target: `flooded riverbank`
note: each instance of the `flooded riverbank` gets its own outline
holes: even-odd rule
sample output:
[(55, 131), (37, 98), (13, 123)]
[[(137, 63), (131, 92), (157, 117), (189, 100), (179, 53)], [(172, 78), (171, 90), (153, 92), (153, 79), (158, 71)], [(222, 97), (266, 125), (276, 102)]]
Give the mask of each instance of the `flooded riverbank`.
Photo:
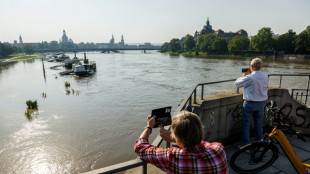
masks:
[[(92, 76), (83, 78), (72, 75), (60, 76), (59, 72), (64, 71), (61, 67), (55, 70), (48, 68), (58, 64), (53, 62), (44, 62), (46, 69), (46, 77), (43, 76), (42, 63), (40, 59), (5, 63), (0, 63), (0, 120), (0, 173), (74, 173), (83, 172), (128, 160), (136, 157), (133, 151), (133, 145), (145, 126), (146, 118), (152, 109), (171, 105), (173, 111), (195, 84), (203, 82), (207, 82), (237, 78), (242, 75), (241, 68), (249, 66), (251, 58), (220, 58), (216, 57), (202, 58), (185, 57), (181, 55), (177, 56), (155, 52), (142, 53), (138, 51), (129, 51), (117, 54), (106, 54), (94, 52), (86, 53), (89, 59), (97, 62), (97, 72)], [(310, 60), (264, 59), (263, 71), (268, 74), (277, 73), (310, 73)], [(38, 100), (38, 115), (34, 115), (34, 120), (30, 121), (24, 115), (27, 100)], [(70, 83), (70, 90), (79, 91), (79, 95), (71, 93), (67, 96), (65, 82)], [(207, 90), (213, 92), (221, 90), (217, 85)], [(234, 89), (233, 83), (224, 88)], [(151, 139), (155, 137), (158, 131), (154, 130)], [(295, 84), (304, 85), (297, 78)], [(78, 53), (76, 57), (83, 58), (83, 53)], [(46, 93), (46, 98), (42, 97), (42, 93)], [(74, 53), (68, 55), (72, 58)]]

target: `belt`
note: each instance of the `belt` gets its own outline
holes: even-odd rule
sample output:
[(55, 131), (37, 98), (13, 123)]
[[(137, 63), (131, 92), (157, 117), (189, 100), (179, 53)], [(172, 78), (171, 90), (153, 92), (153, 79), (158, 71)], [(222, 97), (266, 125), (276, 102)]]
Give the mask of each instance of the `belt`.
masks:
[(245, 102), (254, 103), (262, 103), (266, 101), (250, 101), (244, 100)]

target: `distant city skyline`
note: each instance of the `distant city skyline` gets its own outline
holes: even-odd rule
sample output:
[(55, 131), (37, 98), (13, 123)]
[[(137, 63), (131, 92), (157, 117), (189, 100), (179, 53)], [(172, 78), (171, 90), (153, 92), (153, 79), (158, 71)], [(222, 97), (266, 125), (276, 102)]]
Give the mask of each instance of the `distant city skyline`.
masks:
[(298, 34), (310, 25), (309, 19), (310, 13), (310, 1), (306, 0), (276, 0), (244, 1), (238, 0), (234, 1), (226, 0), (219, 1), (203, 0), (185, 1), (187, 0), (175, 0), (169, 1), (159, 0), (155, 1), (121, 0), (101, 0), (85, 1), (79, 0), (73, 1), (47, 0), (43, 1), (35, 0), (22, 1), (16, 0), (0, 0), (0, 42), (7, 42), (11, 43), (15, 40), (19, 41), (19, 37), (21, 34), (24, 43), (47, 41), (58, 41), (62, 36), (63, 29), (75, 43), (85, 42), (104, 43), (108, 43), (113, 35), (116, 42), (120, 42), (123, 34), (126, 43), (142, 43), (146, 42), (157, 43), (169, 42), (173, 38), (180, 38), (188, 34), (194, 35), (195, 31), (199, 31), (206, 23), (208, 17), (214, 30), (220, 29), (226, 32), (232, 31), (233, 32), (243, 29), (251, 36), (256, 35), (259, 29), (263, 27), (270, 27), (275, 34), (285, 34), (290, 28)]

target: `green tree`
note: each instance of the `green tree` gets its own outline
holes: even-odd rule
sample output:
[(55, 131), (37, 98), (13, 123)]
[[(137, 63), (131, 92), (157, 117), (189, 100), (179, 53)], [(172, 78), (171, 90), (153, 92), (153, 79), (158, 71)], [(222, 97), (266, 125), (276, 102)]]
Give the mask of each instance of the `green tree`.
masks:
[(252, 48), (258, 52), (262, 52), (264, 53), (268, 51), (272, 51), (274, 48), (274, 39), (272, 38), (273, 34), (273, 33), (269, 27), (263, 27), (263, 28), (259, 30), (257, 35), (253, 36), (250, 43)]
[(59, 49), (59, 45), (57, 41), (51, 41), (49, 44), (49, 48), (54, 50)]
[(45, 41), (43, 42), (42, 40), (42, 42), (37, 44), (37, 48), (40, 49), (48, 49), (48, 45), (49, 46), (47, 42)]
[(192, 51), (195, 47), (195, 42), (194, 37), (188, 34), (189, 35), (186, 35), (184, 42), (184, 47), (186, 51)]
[(170, 43), (166, 42), (161, 46), (160, 52), (163, 52), (161, 53), (169, 51), (169, 44)]
[(1, 58), (6, 57), (9, 55), (13, 54), (14, 53), (14, 49), (10, 44), (6, 43), (1, 43), (0, 41), (0, 56)]
[(231, 53), (239, 53), (243, 51), (247, 51), (249, 49), (250, 41), (247, 37), (240, 36), (236, 36), (229, 42), (228, 47), (228, 51)]
[(209, 34), (201, 36), (203, 38), (199, 38), (199, 43), (198, 47), (200, 51), (205, 52), (212, 52), (212, 44), (216, 37), (216, 36), (212, 34)]
[(169, 50), (173, 52), (179, 52), (181, 49), (180, 39), (175, 38), (171, 40), (169, 44)]
[(27, 54), (33, 54), (34, 52), (33, 46), (31, 45), (27, 45), (23, 46), (23, 51)]
[(23, 51), (22, 47), (13, 46), (14, 52), (15, 53), (22, 53)]
[(218, 37), (214, 39), (211, 46), (213, 52), (222, 53), (226, 53), (227, 51), (227, 46), (228, 44), (226, 38), (222, 37)]
[(287, 54), (291, 54), (294, 53), (296, 38), (296, 33), (292, 30), (290, 30), (286, 33), (281, 35), (276, 38), (276, 49), (278, 52), (282, 52)]
[(297, 52), (299, 54), (309, 54), (310, 52), (310, 27), (309, 25), (306, 29), (306, 30), (303, 31), (297, 36), (295, 44), (295, 52)]
[(202, 44), (204, 40), (204, 37), (203, 36), (199, 36), (197, 39), (196, 44), (196, 51), (203, 51), (200, 49)]

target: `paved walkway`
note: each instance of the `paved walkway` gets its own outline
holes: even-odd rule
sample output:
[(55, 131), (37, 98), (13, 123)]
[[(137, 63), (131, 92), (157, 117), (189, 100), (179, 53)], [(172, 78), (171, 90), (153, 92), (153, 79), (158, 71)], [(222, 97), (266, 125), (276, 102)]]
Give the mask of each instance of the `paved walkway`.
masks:
[[(279, 147), (278, 146), (279, 152), (280, 152), (279, 157), (273, 165), (259, 173), (257, 174), (293, 174), (297, 173), (292, 165), (285, 155), (281, 148)], [(287, 135), (287, 137), (290, 142), (293, 146), (297, 155), (300, 157), (303, 162), (310, 164), (310, 137), (305, 137), (305, 138), (307, 142), (303, 142), (302, 140), (296, 138), (296, 136), (291, 136)], [(234, 145), (234, 146), (225, 147), (226, 152), (228, 161), (229, 163), (231, 155), (238, 149), (238, 145)], [(164, 172), (148, 163), (148, 173), (151, 174), (164, 174)], [(139, 168), (132, 169), (127, 171), (126, 174), (138, 174), (142, 173), (142, 167), (137, 167)], [(229, 165), (229, 174), (235, 174), (238, 172), (233, 171)]]
[[(292, 165), (284, 153), (279, 145), (277, 145), (280, 153), (278, 158), (273, 165), (266, 169), (258, 173), (259, 174), (293, 174), (297, 173)], [(307, 142), (304, 142), (295, 136), (286, 135), (289, 141), (292, 145), (296, 153), (300, 158), (303, 162), (310, 164), (310, 137), (305, 137), (305, 138)], [(230, 158), (235, 151), (236, 151), (238, 147), (237, 145), (235, 146), (227, 147), (226, 150), (228, 161), (230, 161)], [(238, 172), (233, 171), (229, 165), (230, 170), (229, 173), (231, 174), (235, 174)]]

